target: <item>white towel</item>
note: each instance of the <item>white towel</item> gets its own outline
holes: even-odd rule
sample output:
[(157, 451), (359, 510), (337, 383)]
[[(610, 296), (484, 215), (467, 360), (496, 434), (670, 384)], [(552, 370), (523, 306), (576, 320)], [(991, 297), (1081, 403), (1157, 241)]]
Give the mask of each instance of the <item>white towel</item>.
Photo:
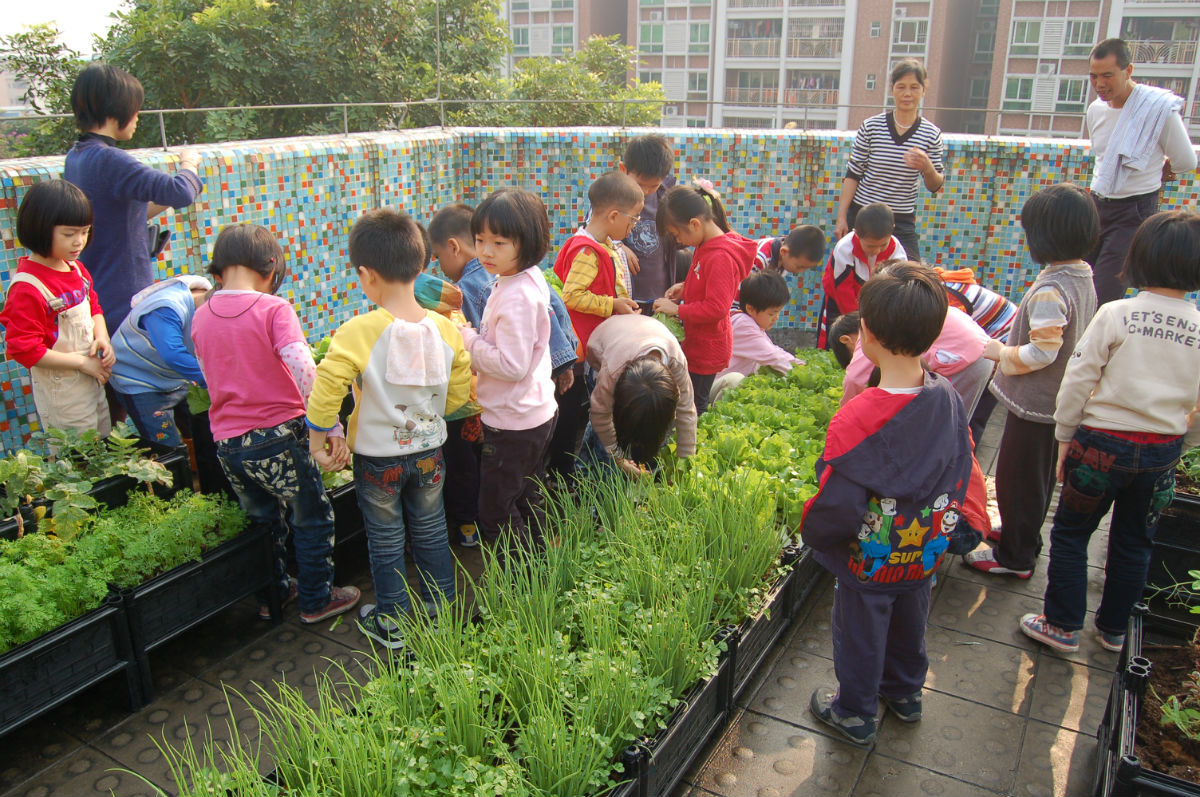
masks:
[(416, 324), (397, 319), (389, 325), (386, 379), (390, 384), (427, 387), (445, 384), (448, 380), (444, 342), (435, 325), (430, 319), (426, 318)]
[(1122, 109), (1103, 158), (1097, 166), (1092, 187), (1101, 196), (1110, 197), (1119, 192), (1123, 183), (1130, 173), (1143, 170), (1148, 167), (1157, 147), (1165, 123), (1170, 113), (1177, 112), (1183, 107), (1183, 100), (1168, 90), (1143, 84), (1136, 84)]

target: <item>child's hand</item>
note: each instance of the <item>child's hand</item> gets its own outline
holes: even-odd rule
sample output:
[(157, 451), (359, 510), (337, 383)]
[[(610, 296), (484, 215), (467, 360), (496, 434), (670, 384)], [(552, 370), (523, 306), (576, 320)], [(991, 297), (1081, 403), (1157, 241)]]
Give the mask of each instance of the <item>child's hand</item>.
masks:
[(649, 471), (632, 460), (623, 458), (619, 458), (614, 461), (619, 469), (624, 473), (631, 478), (637, 479), (649, 475)]
[(613, 314), (635, 314), (641, 312), (637, 302), (629, 298), (621, 297), (614, 299), (613, 307)]
[(1056, 478), (1058, 483), (1063, 484), (1065, 477), (1065, 461), (1070, 447), (1070, 443), (1059, 442), (1058, 447), (1058, 454), (1056, 468)]
[(677, 302), (681, 299), (683, 290), (683, 283), (675, 283), (665, 292), (664, 297), (668, 300), (675, 302)]
[(97, 336), (92, 342), (89, 348), (89, 356), (95, 358), (99, 359), (102, 365), (109, 369), (115, 364), (116, 360), (115, 353), (110, 341), (106, 338), (102, 339)]
[(655, 300), (652, 308), (655, 313), (662, 313), (669, 316), (678, 316), (678, 305), (668, 299), (662, 298)]
[(999, 361), (1003, 345), (999, 340), (991, 339), (986, 343), (982, 356), (986, 359), (994, 361)]
[(332, 462), (335, 466), (334, 470), (342, 470), (350, 464), (351, 456), (351, 452), (344, 437), (331, 437), (327, 437), (327, 444)]
[(628, 267), (631, 275), (636, 275), (640, 273), (640, 263), (637, 256), (630, 247), (622, 245), (624, 250)]
[(555, 377), (556, 388), (556, 392), (560, 395), (564, 394), (573, 386), (575, 379), (573, 368), (567, 368)]
[(98, 380), (101, 385), (106, 384), (111, 374), (111, 369), (103, 364), (102, 360), (94, 356), (89, 355), (85, 356), (80, 355), (81, 363), (78, 370)]

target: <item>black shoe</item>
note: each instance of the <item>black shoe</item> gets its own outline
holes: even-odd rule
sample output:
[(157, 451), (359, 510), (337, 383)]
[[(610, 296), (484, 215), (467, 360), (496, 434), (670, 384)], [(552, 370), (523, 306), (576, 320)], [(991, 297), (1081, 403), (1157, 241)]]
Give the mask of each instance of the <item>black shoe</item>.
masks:
[(884, 705), (900, 720), (907, 723), (914, 723), (922, 720), (922, 693), (918, 692), (907, 697), (895, 698), (880, 694), (879, 696)]
[(833, 712), (832, 707), (834, 693), (827, 689), (819, 688), (813, 692), (810, 702), (810, 711), (818, 719), (837, 730), (848, 740), (857, 745), (865, 747), (874, 743), (876, 738), (876, 725), (875, 718), (858, 716), (842, 717)]

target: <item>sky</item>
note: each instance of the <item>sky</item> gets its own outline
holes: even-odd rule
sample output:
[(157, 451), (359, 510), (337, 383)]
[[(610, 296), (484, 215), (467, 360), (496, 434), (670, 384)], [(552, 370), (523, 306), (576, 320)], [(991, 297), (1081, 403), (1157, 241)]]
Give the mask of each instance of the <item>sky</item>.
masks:
[(40, 23), (56, 23), (63, 35), (62, 39), (68, 46), (84, 55), (92, 53), (92, 34), (104, 35), (113, 20), (108, 15), (123, 5), (124, 0), (19, 0), (11, 0), (5, 3), (5, 11), (0, 16), (0, 34), (10, 34), (19, 32), (29, 25)]

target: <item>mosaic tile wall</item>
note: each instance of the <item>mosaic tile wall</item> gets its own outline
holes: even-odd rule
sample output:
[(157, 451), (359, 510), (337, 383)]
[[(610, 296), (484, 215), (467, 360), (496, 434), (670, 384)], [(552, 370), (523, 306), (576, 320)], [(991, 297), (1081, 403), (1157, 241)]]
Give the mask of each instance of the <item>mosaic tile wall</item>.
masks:
[[(225, 224), (247, 221), (263, 224), (279, 235), (293, 272), (281, 292), (294, 303), (311, 339), (316, 341), (365, 306), (347, 261), (347, 239), (352, 222), (364, 210), (382, 205), (406, 210), (425, 222), (439, 206), (458, 200), (474, 203), (499, 186), (515, 184), (537, 191), (547, 203), (557, 247), (582, 221), (589, 182), (617, 165), (628, 131), (605, 128), (575, 128), (567, 130), (525, 129), (428, 130), (249, 142), (205, 148), (201, 173), (207, 188), (193, 207), (162, 216), (173, 237), (159, 264), (161, 276), (203, 272), (215, 236)], [(946, 190), (935, 196), (919, 193), (918, 224), (926, 259), (947, 267), (973, 266), (983, 283), (1017, 299), (1037, 272), (1026, 253), (1016, 216), (1025, 198), (1042, 187), (1063, 180), (1086, 183), (1091, 170), (1088, 150), (1075, 142), (1005, 138), (948, 137)], [(706, 176), (723, 194), (735, 229), (751, 237), (781, 233), (798, 224), (815, 224), (831, 231), (851, 136), (840, 132), (664, 130), (677, 146), (677, 174), (684, 180)], [(22, 251), (14, 238), (16, 208), (29, 184), (61, 173), (62, 158), (0, 161), (0, 288), (6, 289)], [(15, 449), (38, 425), (25, 370), (8, 361), (0, 363), (0, 389), (4, 404), (0, 422), (0, 448)], [(794, 299), (779, 324), (811, 329), (819, 303), (819, 274), (790, 277)], [(1194, 173), (1165, 192), (1163, 207), (1200, 207), (1200, 183)], [(154, 168), (171, 169), (173, 157), (155, 150), (136, 153)]]

